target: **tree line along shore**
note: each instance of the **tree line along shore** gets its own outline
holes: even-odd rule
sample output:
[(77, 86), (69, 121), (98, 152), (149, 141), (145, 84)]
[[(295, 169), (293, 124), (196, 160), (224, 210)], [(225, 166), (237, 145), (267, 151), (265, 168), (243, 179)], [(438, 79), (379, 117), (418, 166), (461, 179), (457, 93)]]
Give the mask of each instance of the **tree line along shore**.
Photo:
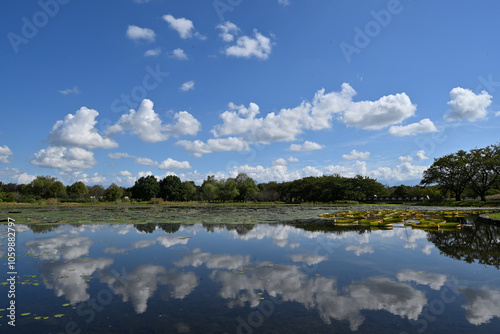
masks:
[(424, 204), (443, 204), (451, 197), (456, 203), (467, 198), (466, 205), (478, 200), (484, 204), (500, 204), (500, 143), (483, 148), (474, 149), (467, 152), (463, 150), (434, 159), (433, 164), (423, 173), (423, 177), (419, 185), (409, 186), (405, 185), (387, 186), (368, 176), (345, 177), (337, 174), (317, 177), (312, 176), (285, 182), (256, 183), (253, 179), (244, 173), (238, 174), (235, 178), (219, 179), (209, 175), (200, 186), (191, 181), (182, 181), (178, 176), (169, 175), (160, 180), (151, 175), (139, 178), (132, 187), (122, 187), (113, 183), (106, 188), (101, 185), (89, 186), (80, 181), (65, 186), (62, 182), (51, 176), (39, 176), (28, 184), (0, 183), (0, 202), (13, 203), (50, 204), (72, 202), (81, 203), (104, 202), (121, 202), (125, 201), (159, 203), (166, 202), (189, 202), (194, 201), (216, 203), (239, 202), (268, 202), (301, 203), (306, 202), (354, 204), (362, 200), (385, 197), (402, 198), (425, 198)]

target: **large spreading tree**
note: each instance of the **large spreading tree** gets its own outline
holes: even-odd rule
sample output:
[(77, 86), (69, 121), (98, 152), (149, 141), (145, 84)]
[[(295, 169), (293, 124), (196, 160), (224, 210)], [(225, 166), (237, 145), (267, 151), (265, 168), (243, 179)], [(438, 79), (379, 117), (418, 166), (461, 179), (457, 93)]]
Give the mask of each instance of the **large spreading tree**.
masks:
[(449, 154), (435, 159), (433, 164), (423, 173), (423, 178), (420, 183), (423, 185), (430, 185), (437, 184), (441, 191), (445, 192), (449, 191), (453, 193), (457, 201), (461, 201), (461, 196), (471, 180), (471, 173), (470, 171), (471, 165), (468, 160), (468, 152), (461, 150), (456, 153)]
[(497, 184), (500, 178), (500, 145), (494, 145), (483, 148), (474, 149), (469, 152), (470, 174), (470, 187), (474, 192), (474, 193), (480, 197), (482, 201), (486, 201), (486, 195), (487, 191)]
[(462, 193), (467, 189), (471, 190), (484, 201), (486, 200), (486, 195), (489, 190), (497, 186), (500, 180), (500, 143), (483, 148), (479, 148), (473, 149), (468, 152), (463, 150), (435, 159), (433, 164), (423, 173), (422, 185), (437, 185), (442, 192), (450, 191), (454, 194), (457, 201), (461, 200)]

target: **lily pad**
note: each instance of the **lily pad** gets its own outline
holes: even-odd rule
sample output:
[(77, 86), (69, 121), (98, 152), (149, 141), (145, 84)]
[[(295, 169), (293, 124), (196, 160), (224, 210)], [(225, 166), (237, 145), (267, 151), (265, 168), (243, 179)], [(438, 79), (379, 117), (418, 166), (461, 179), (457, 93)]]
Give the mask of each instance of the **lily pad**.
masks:
[(32, 313), (22, 313), (21, 316), (27, 316), (31, 314)]
[(53, 316), (56, 318), (60, 318), (66, 315), (64, 314), (57, 314)]

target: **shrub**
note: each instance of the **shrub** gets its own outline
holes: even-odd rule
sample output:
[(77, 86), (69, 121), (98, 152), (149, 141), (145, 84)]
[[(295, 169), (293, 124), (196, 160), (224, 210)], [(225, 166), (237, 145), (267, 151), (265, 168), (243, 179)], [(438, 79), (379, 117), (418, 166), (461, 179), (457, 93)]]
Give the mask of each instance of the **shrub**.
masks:
[(29, 204), (37, 203), (36, 199), (32, 197), (21, 197), (18, 202), (21, 203), (31, 203)]
[(164, 201), (163, 200), (162, 198), (157, 198), (153, 197), (152, 199), (151, 197), (150, 203), (153, 204), (160, 204)]
[(58, 199), (56, 198), (51, 198), (47, 199), (46, 203), (49, 205), (54, 205), (58, 204)]

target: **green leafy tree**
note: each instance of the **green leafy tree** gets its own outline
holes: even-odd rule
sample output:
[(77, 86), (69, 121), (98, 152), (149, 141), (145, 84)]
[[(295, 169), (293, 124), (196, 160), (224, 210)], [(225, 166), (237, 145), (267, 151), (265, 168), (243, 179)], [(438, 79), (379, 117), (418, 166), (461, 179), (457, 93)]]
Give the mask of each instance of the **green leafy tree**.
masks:
[(74, 183), (71, 186), (67, 187), (67, 192), (70, 197), (79, 198), (81, 198), (88, 194), (88, 189), (83, 182), (79, 181)]
[(67, 196), (66, 189), (63, 184), (59, 181), (54, 181), (49, 187), (46, 193), (47, 198), (63, 198)]
[(420, 183), (422, 185), (428, 185), (437, 184), (441, 190), (445, 192), (448, 191), (453, 192), (457, 201), (461, 201), (461, 196), (471, 180), (470, 171), (471, 166), (468, 160), (469, 157), (467, 152), (461, 150), (456, 153), (446, 155), (442, 157), (435, 159), (433, 164), (423, 173), (423, 178)]
[(173, 175), (169, 175), (162, 179), (159, 183), (159, 193), (158, 195), (162, 198), (167, 201), (178, 201), (182, 199), (181, 192), (182, 194), (182, 183), (181, 179), (177, 176)]
[[(50, 188), (56, 182), (56, 178), (55, 177), (47, 176), (38, 176), (37, 178), (30, 183), (31, 191), (32, 194), (38, 198), (47, 198), (54, 197), (56, 196), (52, 196)], [(52, 190), (56, 190), (58, 189), (54, 189)]]
[(219, 199), (223, 201), (223, 202), (227, 201), (231, 201), (235, 199), (239, 194), (237, 184), (233, 178), (227, 178), (229, 179), (219, 181), (217, 184), (219, 191), (218, 195)]
[(159, 190), (160, 189), (159, 184), (157, 180), (154, 176), (150, 175), (148, 176), (142, 177), (138, 180), (137, 180), (132, 188), (132, 196), (137, 199), (145, 201), (149, 200), (158, 196)]
[(4, 184), (3, 189), (4, 192), (17, 192), (18, 190), (18, 185), (14, 183), (7, 183), (9, 184)]
[(181, 200), (184, 201), (190, 201), (196, 198), (197, 189), (195, 183), (192, 181), (183, 181), (181, 187)]
[(384, 186), (379, 182), (375, 179), (373, 179), (367, 176), (356, 175), (351, 181), (354, 189), (356, 199), (371, 198), (375, 195), (380, 196), (384, 196), (388, 194), (388, 193)]
[(471, 150), (467, 157), (470, 164), (469, 173), (470, 171), (470, 188), (476, 195), (480, 197), (482, 201), (486, 201), (486, 195), (489, 190), (496, 185), (499, 179), (500, 153), (500, 148), (498, 146), (489, 146), (485, 148), (475, 149)]
[(410, 188), (412, 187), (404, 185), (400, 185), (393, 188), (392, 196), (399, 197), (404, 197), (409, 196)]
[(214, 176), (208, 176), (206, 180), (205, 179), (201, 187), (201, 192), (204, 200), (211, 202), (215, 201), (217, 198), (219, 189), (216, 183)]
[(259, 191), (259, 189), (254, 180), (245, 173), (239, 173), (235, 179), (239, 193), (236, 199), (240, 201), (246, 201), (255, 199)]
[(113, 202), (123, 197), (123, 192), (124, 192), (122, 188), (113, 183), (105, 190), (105, 197), (106, 201)]

